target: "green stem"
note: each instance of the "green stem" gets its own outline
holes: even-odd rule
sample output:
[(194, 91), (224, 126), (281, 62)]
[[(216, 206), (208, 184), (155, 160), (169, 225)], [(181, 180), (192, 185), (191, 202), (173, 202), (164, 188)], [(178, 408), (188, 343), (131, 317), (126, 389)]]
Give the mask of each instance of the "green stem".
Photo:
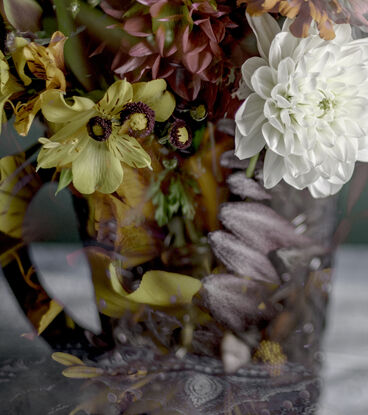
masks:
[(250, 160), (249, 164), (246, 170), (246, 177), (248, 178), (252, 178), (254, 174), (255, 169), (259, 156), (260, 153), (255, 154)]
[(190, 220), (186, 218), (184, 218), (184, 221), (187, 232), (192, 243), (198, 243), (200, 238), (200, 237), (195, 227), (193, 220)]
[(96, 8), (94, 8), (83, 2), (80, 2), (80, 11), (76, 17), (76, 22), (81, 25), (86, 27), (86, 31), (88, 32), (89, 36), (100, 42), (105, 44), (108, 49), (113, 53), (117, 53), (122, 46), (122, 41), (125, 40), (125, 42), (132, 45), (138, 43), (139, 39), (129, 35), (129, 34), (121, 29), (121, 24), (117, 21)]
[(77, 27), (69, 9), (70, 5), (70, 0), (53, 0), (56, 12), (56, 14), (59, 30), (69, 37), (65, 44), (64, 53), (66, 62), (71, 70), (79, 81), (88, 92), (95, 88), (95, 83), (92, 76), (93, 72), (91, 69), (88, 57), (84, 46), (80, 34), (77, 34)]

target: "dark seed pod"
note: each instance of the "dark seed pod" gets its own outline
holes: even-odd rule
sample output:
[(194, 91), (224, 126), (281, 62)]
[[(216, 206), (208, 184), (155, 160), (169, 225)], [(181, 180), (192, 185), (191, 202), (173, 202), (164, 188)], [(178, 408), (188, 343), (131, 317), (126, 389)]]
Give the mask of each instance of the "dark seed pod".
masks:
[(176, 120), (172, 125), (170, 130), (169, 141), (171, 145), (180, 150), (183, 150), (189, 147), (192, 143), (192, 134), (190, 129), (188, 128), (186, 123), (182, 120)]
[(207, 116), (207, 110), (205, 105), (203, 104), (198, 104), (200, 105), (194, 106), (190, 109), (190, 114), (193, 120), (197, 121), (198, 122), (203, 121)]
[(120, 120), (122, 125), (129, 120), (129, 128), (128, 133), (132, 136), (138, 138), (143, 138), (151, 134), (154, 128), (155, 122), (155, 113), (149, 106), (142, 102), (134, 102), (132, 103), (128, 103), (123, 109), (120, 114)]
[(90, 119), (87, 124), (87, 130), (90, 137), (99, 142), (103, 142), (107, 140), (111, 134), (112, 130), (112, 123), (110, 120), (100, 117), (97, 116)]

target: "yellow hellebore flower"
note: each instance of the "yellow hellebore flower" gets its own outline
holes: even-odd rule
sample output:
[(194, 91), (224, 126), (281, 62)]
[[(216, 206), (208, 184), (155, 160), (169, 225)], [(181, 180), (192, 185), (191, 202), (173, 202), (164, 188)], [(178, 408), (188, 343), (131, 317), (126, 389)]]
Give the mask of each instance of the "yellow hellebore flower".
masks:
[(41, 107), (41, 101), (42, 95), (46, 90), (58, 89), (62, 91), (66, 91), (66, 82), (64, 74), (64, 44), (67, 39), (61, 32), (57, 31), (53, 35), (47, 48), (35, 42), (29, 42), (23, 38), (15, 38), (15, 49), (12, 55), (15, 66), (20, 78), (26, 86), (30, 85), (32, 80), (25, 72), (25, 66), (27, 65), (29, 70), (36, 78), (45, 80), (45, 90), (35, 96), (25, 103), (18, 103), (16, 107), (16, 118), (14, 126), (18, 133), (23, 136), (27, 135), (33, 120), (35, 116)]
[(23, 89), (17, 82), (16, 79), (10, 72), (8, 63), (3, 53), (0, 50), (0, 134), (1, 132), (2, 122), (5, 121), (4, 106), (5, 104), (13, 94)]
[(172, 94), (166, 90), (166, 81), (159, 79), (154, 81), (131, 84), (124, 80), (117, 81), (109, 87), (102, 99), (96, 105), (91, 99), (82, 97), (73, 96), (74, 104), (68, 104), (60, 91), (52, 90), (43, 95), (42, 111), (46, 119), (53, 123), (62, 124), (61, 128), (49, 139), (39, 138), (43, 146), (38, 157), (38, 168), (71, 167), (74, 187), (83, 194), (90, 194), (97, 190), (103, 193), (113, 193), (123, 181), (123, 171), (122, 162), (132, 167), (139, 168), (150, 167), (151, 161), (150, 157), (134, 137), (144, 137), (152, 132), (155, 120), (162, 122), (169, 118), (175, 108), (175, 100)]

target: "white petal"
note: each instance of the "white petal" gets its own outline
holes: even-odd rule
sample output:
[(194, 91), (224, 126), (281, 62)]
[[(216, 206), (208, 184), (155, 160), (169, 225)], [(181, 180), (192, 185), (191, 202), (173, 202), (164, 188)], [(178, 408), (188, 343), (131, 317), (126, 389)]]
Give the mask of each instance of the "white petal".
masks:
[(247, 85), (243, 80), (240, 80), (238, 89), (235, 94), (238, 99), (240, 100), (244, 100), (253, 92)]
[(261, 126), (260, 126), (254, 130), (253, 130), (251, 134), (244, 136), (241, 134), (238, 128), (236, 128), (235, 135), (235, 155), (240, 159), (245, 159), (253, 156), (258, 153), (264, 148), (265, 144), (261, 129)]
[(333, 40), (333, 42), (339, 44), (339, 45), (347, 43), (351, 41), (352, 41), (352, 32), (350, 24), (340, 24), (334, 26), (334, 29), (336, 36)]
[(288, 155), (289, 153), (285, 146), (284, 135), (276, 128), (270, 122), (266, 122), (262, 127), (263, 136), (269, 148), (276, 153), (282, 156)]
[(252, 57), (248, 59), (247, 59), (243, 65), (242, 66), (241, 70), (243, 78), (247, 86), (252, 89), (251, 78), (255, 71), (259, 68), (267, 65), (267, 63), (263, 58), (257, 57)]
[(336, 158), (340, 161), (345, 163), (354, 162), (357, 160), (358, 152), (358, 140), (354, 138), (346, 138), (341, 136), (336, 139), (335, 147), (331, 150)]
[(269, 60), (270, 64), (273, 68), (277, 69), (279, 64), (281, 60), (287, 57), (291, 56), (294, 51), (299, 44), (299, 39), (294, 36), (290, 33), (286, 32), (281, 32), (276, 36), (272, 42), (269, 53)]
[(265, 13), (260, 16), (250, 16), (247, 12), (246, 17), (248, 22), (256, 36), (257, 40), (257, 46), (261, 57), (268, 61), (270, 47), (272, 42), (276, 35), (280, 32), (280, 28), (276, 20), (269, 14)]
[(289, 56), (281, 61), (278, 67), (278, 72), (277, 74), (278, 78), (278, 82), (282, 84), (287, 84), (293, 73), (295, 69), (295, 63)]
[(275, 153), (270, 150), (267, 150), (265, 157), (263, 171), (263, 176), (264, 184), (265, 188), (271, 188), (275, 186), (282, 179), (284, 172), (284, 159)]
[(321, 198), (329, 196), (335, 194), (341, 189), (342, 185), (333, 184), (328, 181), (328, 180), (321, 178), (318, 179), (318, 180), (308, 187), (312, 196), (315, 198)]
[(252, 93), (247, 99), (241, 106), (238, 110), (235, 117), (236, 124), (240, 131), (244, 136), (249, 134), (262, 123), (265, 121), (265, 118), (263, 110), (265, 101), (259, 97), (256, 93)]
[(310, 172), (295, 177), (289, 174), (288, 173), (284, 174), (284, 179), (287, 183), (295, 188), (301, 190), (315, 182), (318, 177), (318, 173), (314, 170), (311, 170)]
[(251, 85), (255, 92), (261, 97), (265, 100), (270, 97), (272, 89), (273, 89), (274, 85), (271, 68), (267, 66), (262, 66), (255, 71), (251, 78)]
[(332, 183), (341, 185), (344, 184), (350, 180), (354, 171), (355, 163), (339, 163), (339, 165), (335, 176), (333, 176), (328, 180)]

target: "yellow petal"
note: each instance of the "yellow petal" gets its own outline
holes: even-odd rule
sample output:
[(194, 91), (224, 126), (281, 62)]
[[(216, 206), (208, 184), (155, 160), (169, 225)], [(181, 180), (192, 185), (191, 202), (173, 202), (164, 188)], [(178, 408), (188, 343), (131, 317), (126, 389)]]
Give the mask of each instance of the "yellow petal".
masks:
[(150, 167), (151, 163), (151, 159), (147, 152), (143, 148), (134, 137), (130, 136), (126, 134), (115, 135), (111, 135), (107, 143), (111, 151), (115, 156), (116, 158), (132, 167), (142, 168), (146, 167)]
[(38, 78), (46, 81), (46, 88), (55, 88), (65, 90), (66, 88), (66, 83), (63, 71), (64, 66), (63, 57), (63, 50), (66, 37), (60, 32), (56, 32), (53, 36), (50, 42), (50, 46), (46, 47), (34, 42), (29, 43), (16, 37), (16, 49), (13, 53), (13, 59), (18, 73), (25, 85), (29, 85), (31, 83), (31, 79), (25, 74), (24, 69), (26, 64), (34, 76)]
[(28, 133), (32, 123), (37, 113), (41, 108), (41, 101), (39, 96), (34, 97), (34, 98), (23, 104), (19, 103), (17, 105), (15, 113), (16, 116), (14, 124), (14, 127), (18, 133), (23, 136), (26, 136)]
[(52, 56), (56, 66), (60, 69), (64, 69), (64, 46), (67, 39), (62, 32), (58, 31), (56, 31), (52, 36), (49, 44), (47, 48), (49, 54)]
[(167, 86), (165, 79), (157, 79), (147, 82), (139, 82), (132, 84), (133, 92), (133, 98), (134, 102), (140, 101), (145, 103), (150, 106), (150, 103), (158, 98), (163, 95), (166, 90)]
[(96, 297), (96, 302), (100, 312), (110, 317), (118, 318), (122, 316), (127, 310), (134, 311), (138, 310), (140, 306), (139, 304), (127, 300), (124, 293), (116, 291), (113, 286), (110, 279), (111, 265), (111, 259), (103, 252), (99, 251), (95, 248), (89, 248), (86, 250), (91, 266), (92, 274)]
[(131, 101), (133, 95), (132, 88), (131, 84), (125, 80), (119, 80), (114, 83), (109, 87), (104, 96), (97, 104), (96, 106), (99, 111), (104, 114), (112, 115), (116, 115), (120, 113), (123, 108), (127, 103)]
[(158, 271), (149, 271), (144, 274), (140, 285), (138, 289), (125, 297), (130, 300), (139, 303), (148, 304), (153, 306), (170, 307), (189, 303), (192, 301), (192, 297), (198, 292), (201, 287), (201, 282), (194, 278), (185, 275), (157, 270)]
[(0, 96), (2, 96), (10, 94), (10, 95), (23, 89), (17, 82), (16, 79), (10, 72), (9, 66), (7, 60), (2, 52), (0, 50)]
[(27, 62), (27, 60), (24, 54), (24, 49), (28, 44), (29, 42), (25, 39), (20, 37), (16, 37), (15, 40), (15, 49), (12, 53), (12, 57), (17, 71), (19, 76), (25, 85), (27, 86), (33, 81), (30, 77), (25, 74), (24, 69)]
[(80, 116), (82, 112), (90, 111), (90, 117), (96, 114), (96, 111), (92, 111), (95, 104), (91, 99), (83, 97), (73, 96), (73, 102), (71, 105), (65, 101), (63, 92), (59, 90), (48, 90), (43, 93), (41, 99), (41, 106), (43, 114), (47, 120), (56, 123), (71, 123), (75, 118)]
[(104, 373), (103, 369), (99, 368), (84, 366), (72, 366), (65, 369), (64, 369), (62, 373), (65, 377), (82, 379), (80, 378), (92, 378), (97, 377), (103, 374)]
[(176, 103), (174, 97), (170, 92), (166, 91), (163, 95), (151, 104), (151, 108), (155, 111), (155, 117), (156, 121), (161, 122), (166, 121), (172, 114), (175, 108)]
[(102, 313), (111, 317), (121, 317), (127, 310), (136, 311), (146, 304), (155, 307), (175, 308), (185, 304), (190, 304), (194, 295), (198, 292), (201, 287), (200, 281), (189, 276), (161, 271), (149, 271), (144, 274), (141, 283), (137, 290), (129, 294), (126, 293), (121, 284), (112, 263), (107, 255), (94, 249), (90, 249), (87, 251), (91, 266), (97, 302), (99, 309)]
[(36, 325), (37, 333), (40, 334), (43, 332), (56, 317), (63, 309), (63, 307), (54, 300), (51, 300), (48, 305), (47, 311), (42, 315), (40, 319)]
[(78, 365), (83, 366), (84, 364), (82, 360), (75, 356), (67, 353), (57, 352), (56, 352), (51, 355), (52, 359), (61, 364), (65, 366), (69, 366)]
[(9, 66), (5, 57), (3, 53), (0, 50), (0, 134), (1, 132), (2, 122), (7, 120), (4, 111), (4, 107), (6, 103), (11, 97), (15, 93), (23, 89), (17, 82), (14, 76), (10, 72)]
[(166, 91), (167, 84), (165, 80), (161, 79), (157, 79), (149, 82), (142, 82), (136, 83), (132, 85), (133, 89), (133, 101), (136, 102), (140, 101), (146, 104), (155, 111), (155, 119), (160, 122), (166, 121), (170, 117), (173, 112), (175, 108), (175, 98), (170, 92)]
[(76, 130), (72, 122), (59, 130), (51, 139), (41, 138), (39, 140), (43, 145), (38, 155), (37, 162), (38, 162), (37, 169), (42, 168), (49, 168), (66, 166), (73, 162), (82, 152), (90, 139), (84, 126)]
[(98, 142), (90, 138), (88, 142), (78, 157), (73, 161), (72, 166), (73, 184), (79, 192), (86, 194), (90, 194), (97, 190), (103, 193), (113, 193), (119, 186), (123, 179), (123, 169), (120, 162), (109, 150), (108, 146), (103, 142)]
[(5, 95), (0, 98), (0, 134), (2, 129), (2, 124), (6, 122), (6, 116), (4, 110), (4, 106), (10, 97), (12, 95), (11, 94)]

